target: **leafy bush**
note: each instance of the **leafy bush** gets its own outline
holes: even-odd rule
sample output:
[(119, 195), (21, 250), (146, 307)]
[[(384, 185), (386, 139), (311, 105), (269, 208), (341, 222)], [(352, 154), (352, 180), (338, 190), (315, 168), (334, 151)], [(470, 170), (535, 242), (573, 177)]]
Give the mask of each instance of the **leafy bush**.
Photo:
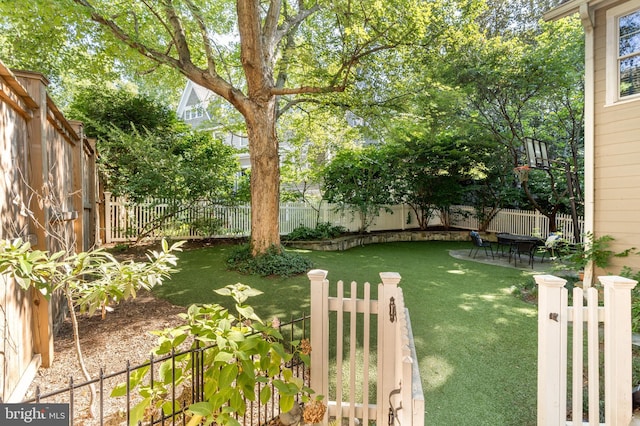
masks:
[(275, 275), (288, 277), (304, 273), (311, 269), (314, 266), (310, 260), (298, 254), (290, 253), (272, 246), (265, 254), (254, 257), (252, 254), (251, 246), (247, 244), (238, 247), (232, 250), (227, 260), (227, 265), (229, 269), (244, 273), (265, 276)]
[(185, 345), (190, 345), (191, 350), (207, 348), (199, 351), (205, 380), (200, 402), (190, 403), (186, 401), (188, 413), (192, 416), (189, 425), (209, 424), (242, 425), (236, 418), (244, 416), (248, 409), (247, 400), (258, 402), (264, 406), (273, 398), (273, 389), (277, 390), (280, 411), (286, 412), (293, 408), (297, 396), (303, 402), (310, 402), (314, 391), (306, 386), (303, 379), (294, 375), (291, 366), (295, 356), (309, 366), (311, 348), (307, 340), (289, 342), (293, 351), (289, 354), (285, 349), (285, 341), (276, 324), (263, 322), (246, 302), (247, 298), (261, 294), (261, 292), (243, 284), (239, 283), (215, 290), (219, 295), (232, 297), (235, 302), (236, 316), (219, 304), (191, 305), (185, 314), (180, 315), (186, 324), (180, 326), (153, 332), (159, 336), (154, 355), (164, 357), (178, 353), (162, 362), (159, 367), (159, 373), (152, 381), (146, 376), (153, 375), (149, 366), (136, 370), (126, 382), (118, 385), (111, 393), (111, 397), (123, 397), (128, 395), (130, 389), (136, 390), (142, 399), (131, 411), (130, 425), (148, 419), (149, 414), (169, 416), (181, 408), (177, 400), (174, 405), (165, 397), (181, 387), (190, 391), (201, 378), (193, 375), (195, 370), (194, 359), (184, 352)]
[(195, 220), (191, 223), (191, 227), (200, 235), (205, 237), (209, 237), (217, 234), (223, 227), (224, 221), (218, 218), (212, 217), (214, 218), (199, 218)]
[(284, 237), (285, 240), (290, 241), (308, 241), (329, 239), (334, 238), (346, 232), (346, 228), (342, 226), (335, 226), (328, 222), (318, 223), (315, 229), (308, 227), (302, 225), (296, 228), (290, 233)]

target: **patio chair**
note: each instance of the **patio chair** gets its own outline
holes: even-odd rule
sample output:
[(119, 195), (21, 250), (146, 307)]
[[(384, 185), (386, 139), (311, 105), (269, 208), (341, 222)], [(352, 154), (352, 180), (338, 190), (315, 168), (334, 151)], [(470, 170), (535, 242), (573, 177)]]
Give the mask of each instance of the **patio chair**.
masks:
[(534, 241), (519, 241), (514, 243), (512, 248), (513, 252), (514, 260), (514, 266), (519, 259), (521, 262), (521, 255), (524, 254), (528, 256), (528, 263), (533, 270), (534, 255), (538, 249), (539, 243)]
[(506, 237), (510, 235), (509, 233), (498, 233), (497, 235), (496, 233), (498, 248), (500, 251), (501, 256), (505, 257), (505, 247), (507, 250), (507, 254), (508, 252), (509, 257), (511, 257), (511, 251), (512, 241), (504, 237)]
[(471, 231), (470, 236), (472, 240), (473, 246), (468, 256), (475, 255), (472, 257), (476, 258), (478, 251), (483, 248), (487, 258), (490, 252), (492, 258), (494, 258), (493, 248), (491, 242), (487, 241), (483, 241), (480, 235), (477, 231)]

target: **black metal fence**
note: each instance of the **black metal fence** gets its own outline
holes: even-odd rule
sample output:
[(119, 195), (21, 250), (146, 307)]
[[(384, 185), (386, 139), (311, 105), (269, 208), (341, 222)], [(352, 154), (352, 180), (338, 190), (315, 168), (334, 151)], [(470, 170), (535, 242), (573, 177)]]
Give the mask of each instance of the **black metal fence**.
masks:
[[(144, 421), (139, 421), (137, 425), (185, 425), (188, 419), (186, 410), (190, 404), (203, 401), (205, 384), (204, 373), (206, 366), (203, 361), (207, 352), (216, 346), (208, 345), (170, 354), (162, 357), (150, 356), (147, 362), (133, 366), (127, 360), (125, 370), (105, 374), (102, 368), (97, 379), (77, 384), (70, 378), (68, 387), (43, 394), (37, 386), (34, 397), (22, 402), (29, 403), (69, 403), (70, 425), (94, 425), (107, 426), (124, 424), (129, 425), (133, 410), (143, 398), (129, 388), (132, 376), (148, 368), (149, 372), (148, 382), (152, 389), (159, 372), (159, 366), (166, 361), (171, 361), (175, 373), (176, 358), (190, 357), (191, 380), (181, 384), (173, 374), (170, 394), (164, 396), (166, 409), (148, 410), (144, 414)], [(272, 387), (270, 401), (265, 404), (260, 404), (258, 396), (255, 401), (245, 400), (247, 408), (244, 415), (236, 420), (245, 426), (266, 425), (280, 414), (278, 391)], [(299, 318), (293, 318), (288, 322), (279, 325), (279, 330), (285, 341), (285, 348), (292, 349), (290, 342), (309, 338), (309, 316), (304, 314)], [(307, 367), (295, 356), (290, 362), (283, 366), (290, 369), (296, 377), (302, 378), (308, 386), (309, 374)], [(97, 400), (92, 404), (96, 408), (95, 417), (89, 415), (90, 386), (96, 387)], [(121, 397), (110, 397), (112, 391), (118, 384), (127, 383), (125, 394)], [(256, 395), (260, 395), (264, 384), (256, 383)]]

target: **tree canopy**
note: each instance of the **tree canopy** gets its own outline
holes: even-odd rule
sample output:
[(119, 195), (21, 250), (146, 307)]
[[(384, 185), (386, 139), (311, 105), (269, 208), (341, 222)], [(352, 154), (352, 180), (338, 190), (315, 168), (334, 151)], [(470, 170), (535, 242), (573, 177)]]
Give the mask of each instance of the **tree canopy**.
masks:
[[(175, 113), (166, 106), (146, 96), (134, 94), (125, 90), (85, 90), (80, 93), (69, 107), (69, 115), (85, 122), (87, 136), (96, 138), (99, 154), (99, 166), (106, 189), (117, 196), (124, 196), (128, 201), (148, 203), (153, 202), (162, 206), (149, 217), (143, 228), (134, 230), (134, 236), (139, 239), (146, 236), (167, 221), (179, 220), (180, 214), (190, 208), (194, 211), (207, 205), (232, 202), (236, 195), (236, 185), (235, 178), (240, 169), (234, 148), (214, 139), (210, 133), (195, 131), (177, 118)], [(220, 220), (204, 216), (189, 224), (195, 231), (204, 236), (215, 234), (222, 224)]]
[[(318, 180), (318, 167), (303, 167), (303, 159), (330, 159), (342, 144), (397, 141), (398, 129), (405, 125), (421, 129), (411, 142), (419, 152), (427, 152), (446, 140), (466, 149), (485, 146), (472, 168), (476, 176), (466, 183), (477, 188), (471, 199), (484, 209), (495, 210), (496, 206), (532, 206), (551, 217), (567, 205), (566, 182), (561, 171), (534, 171), (520, 192), (511, 170), (523, 163), (523, 140), (529, 136), (548, 141), (553, 158), (568, 160), (576, 173), (581, 170), (582, 118), (582, 31), (576, 19), (544, 24), (538, 18), (555, 3), (548, 0), (460, 0), (455, 2), (407, 0), (310, 1), (275, 0), (259, 1), (127, 0), (115, 3), (104, 0), (34, 0), (28, 3), (0, 4), (0, 55), (13, 61), (8, 65), (39, 70), (61, 85), (108, 87), (133, 85), (156, 98), (185, 83), (179, 74), (213, 91), (227, 106), (217, 104), (216, 111), (235, 111), (230, 121), (237, 129), (239, 115), (249, 140), (251, 163), (252, 242), (255, 254), (279, 245), (278, 215), (280, 174), (279, 138), (287, 138), (292, 147), (285, 164), (288, 188)], [(79, 90), (59, 90), (58, 95), (76, 97)], [(36, 14), (39, 25), (30, 24)]]

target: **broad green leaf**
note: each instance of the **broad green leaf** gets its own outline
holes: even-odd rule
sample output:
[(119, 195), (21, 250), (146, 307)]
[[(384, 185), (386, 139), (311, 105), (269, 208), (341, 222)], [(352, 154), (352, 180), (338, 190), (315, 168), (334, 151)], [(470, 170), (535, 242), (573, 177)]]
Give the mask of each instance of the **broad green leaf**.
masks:
[(282, 412), (286, 412), (290, 411), (293, 407), (295, 401), (294, 396), (286, 395), (281, 395), (280, 398), (279, 405), (280, 409)]
[(146, 398), (130, 410), (130, 415), (129, 426), (133, 426), (137, 425), (139, 421), (143, 419), (146, 409), (151, 405), (152, 399), (150, 398)]
[(271, 390), (270, 386), (265, 386), (260, 392), (260, 401), (263, 405), (270, 401), (271, 395)]
[(233, 354), (228, 352), (222, 351), (215, 356), (214, 361), (215, 362), (220, 362), (227, 363), (231, 362), (234, 358)]
[(211, 416), (214, 410), (209, 402), (199, 402), (197, 403), (191, 404), (188, 409), (191, 412), (195, 415), (199, 415), (203, 417)]
[(243, 398), (242, 394), (236, 389), (232, 389), (232, 392), (230, 400), (230, 406), (233, 407), (234, 411), (238, 413), (239, 416), (243, 416), (246, 409), (246, 405)]
[(165, 416), (169, 416), (173, 413), (175, 413), (179, 412), (180, 408), (180, 404), (178, 401), (174, 401), (172, 405), (172, 401), (167, 401), (162, 404), (162, 410), (165, 415)]
[(238, 374), (238, 366), (235, 364), (229, 364), (222, 368), (219, 380), (219, 384), (220, 388), (224, 388), (230, 386), (236, 378)]
[(114, 387), (110, 395), (112, 397), (120, 397), (126, 395), (127, 389), (127, 382), (119, 384), (118, 385)]

